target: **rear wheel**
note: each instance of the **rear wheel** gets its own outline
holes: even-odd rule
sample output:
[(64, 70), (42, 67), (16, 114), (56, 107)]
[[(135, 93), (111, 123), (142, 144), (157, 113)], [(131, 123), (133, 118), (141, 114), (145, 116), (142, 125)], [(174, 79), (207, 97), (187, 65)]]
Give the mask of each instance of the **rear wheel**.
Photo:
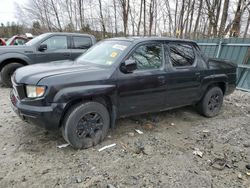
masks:
[(197, 106), (199, 113), (207, 117), (212, 117), (217, 116), (222, 106), (223, 102), (223, 94), (222, 90), (218, 87), (213, 87), (209, 89), (208, 90), (202, 99), (198, 104)]
[(5, 86), (10, 87), (12, 86), (11, 82), (11, 78), (12, 74), (16, 71), (15, 70), (23, 66), (23, 64), (17, 63), (11, 63), (6, 65), (2, 68), (1, 72), (1, 76), (2, 82)]
[(62, 134), (65, 140), (73, 147), (79, 149), (83, 149), (91, 147), (96, 145), (102, 141), (106, 136), (108, 132), (110, 125), (110, 118), (109, 113), (106, 107), (100, 103), (90, 101), (92, 102), (88, 102), (74, 106), (69, 110), (65, 117), (62, 127)]

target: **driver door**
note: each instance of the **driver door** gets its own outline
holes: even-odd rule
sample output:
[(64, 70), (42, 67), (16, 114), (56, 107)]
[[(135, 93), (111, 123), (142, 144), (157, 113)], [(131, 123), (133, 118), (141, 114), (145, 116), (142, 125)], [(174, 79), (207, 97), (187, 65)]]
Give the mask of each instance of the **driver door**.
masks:
[(45, 44), (47, 45), (47, 49), (46, 49), (42, 51), (38, 51), (36, 57), (37, 61), (35, 62), (47, 62), (63, 60), (70, 60), (71, 58), (71, 51), (68, 46), (68, 37), (66, 36), (61, 35), (59, 36), (53, 36), (47, 39), (40, 44), (40, 45)]
[(123, 116), (147, 112), (157, 111), (163, 108), (165, 103), (166, 81), (166, 73), (164, 67), (164, 55), (163, 44), (160, 42), (156, 42), (152, 43), (145, 43), (138, 46), (129, 54), (127, 59), (135, 60), (137, 63), (137, 68), (134, 72), (130, 73), (124, 73), (120, 71), (118, 77), (117, 81), (118, 89), (118, 106), (119, 116)]

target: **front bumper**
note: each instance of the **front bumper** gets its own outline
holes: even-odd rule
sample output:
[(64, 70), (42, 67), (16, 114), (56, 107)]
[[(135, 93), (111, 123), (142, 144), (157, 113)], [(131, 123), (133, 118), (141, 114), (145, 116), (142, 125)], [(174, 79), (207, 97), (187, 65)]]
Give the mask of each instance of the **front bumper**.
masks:
[(47, 129), (58, 129), (60, 126), (60, 122), (61, 116), (63, 112), (64, 106), (64, 104), (53, 103), (49, 106), (34, 106), (25, 104), (20, 100), (15, 92), (15, 90), (10, 91), (10, 96), (11, 106), (14, 112), (23, 120), (43, 127)]

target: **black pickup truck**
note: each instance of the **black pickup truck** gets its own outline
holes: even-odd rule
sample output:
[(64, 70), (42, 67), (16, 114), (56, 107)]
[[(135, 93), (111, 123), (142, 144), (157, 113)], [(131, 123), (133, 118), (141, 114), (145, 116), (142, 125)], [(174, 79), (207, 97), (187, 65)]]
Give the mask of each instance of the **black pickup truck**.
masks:
[(97, 41), (94, 36), (86, 34), (74, 33), (59, 33), (55, 32), (53, 33), (46, 33), (36, 37), (28, 42), (24, 45), (18, 46), (8, 46), (0, 47), (0, 68), (1, 76), (3, 84), (7, 86), (11, 86), (11, 81), (10, 77), (16, 69), (21, 67), (25, 65), (55, 61), (60, 60), (73, 60), (83, 53)]
[(163, 38), (116, 38), (104, 40), (98, 43), (74, 61), (65, 61), (46, 64), (38, 64), (24, 67), (17, 70), (12, 77), (13, 89), (10, 96), (12, 107), (23, 119), (43, 126), (49, 129), (61, 129), (63, 138), (75, 148), (87, 148), (96, 145), (104, 139), (110, 127), (114, 129), (116, 118), (150, 112), (162, 111), (188, 105), (194, 105), (202, 115), (209, 117), (216, 116), (220, 111), (223, 101), (223, 96), (231, 93), (235, 90), (236, 76), (236, 66), (230, 62), (214, 59), (207, 59), (203, 57), (196, 43), (192, 41)]

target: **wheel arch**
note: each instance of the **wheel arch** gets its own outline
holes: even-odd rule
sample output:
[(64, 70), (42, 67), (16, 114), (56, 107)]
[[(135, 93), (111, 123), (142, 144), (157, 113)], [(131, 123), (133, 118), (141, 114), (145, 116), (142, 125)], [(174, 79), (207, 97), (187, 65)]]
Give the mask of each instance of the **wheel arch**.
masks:
[(104, 105), (107, 109), (110, 115), (111, 121), (112, 119), (117, 117), (112, 117), (113, 111), (113, 105), (114, 105), (112, 101), (111, 96), (103, 95), (100, 96), (96, 96), (84, 97), (80, 97), (72, 100), (67, 103), (63, 110), (59, 123), (59, 129), (62, 125), (62, 123), (67, 112), (73, 107), (82, 103), (89, 101), (93, 101), (98, 102)]
[(219, 87), (222, 91), (224, 96), (225, 94), (227, 89), (227, 85), (226, 82), (218, 81), (220, 82), (214, 82), (209, 84), (206, 89), (205, 94), (210, 88), (215, 87)]
[(23, 65), (28, 65), (28, 63), (24, 60), (20, 58), (9, 58), (4, 60), (3, 60), (0, 65), (0, 73), (2, 71), (3, 67), (7, 65), (8, 64), (13, 63), (16, 62), (14, 63), (19, 63)]

